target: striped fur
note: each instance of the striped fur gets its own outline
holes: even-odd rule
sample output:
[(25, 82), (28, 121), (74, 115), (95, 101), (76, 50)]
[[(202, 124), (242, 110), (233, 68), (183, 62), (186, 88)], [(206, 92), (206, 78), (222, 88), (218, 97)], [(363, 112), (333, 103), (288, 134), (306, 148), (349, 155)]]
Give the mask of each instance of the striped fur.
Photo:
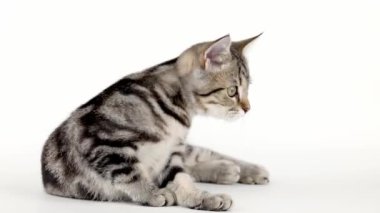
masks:
[[(212, 210), (227, 210), (231, 205), (231, 199), (226, 195), (212, 195), (196, 188), (193, 184), (193, 179), (204, 182), (231, 183), (239, 181), (245, 183), (264, 183), (268, 176), (266, 172), (258, 166), (246, 163), (197, 147), (184, 144), (193, 116), (200, 114), (207, 114), (230, 118), (248, 110), (242, 102), (247, 101), (249, 72), (239, 44), (230, 42), (229, 35), (212, 42), (200, 43), (188, 49), (178, 57), (138, 73), (132, 74), (121, 79), (81, 106), (51, 134), (44, 146), (42, 154), (42, 177), (46, 192), (53, 195), (90, 200), (114, 200), (131, 201), (151, 206), (178, 205), (199, 209)], [(239, 88), (235, 95), (227, 94), (226, 90), (232, 86)], [(225, 171), (219, 178), (214, 175), (221, 173), (217, 169)]]

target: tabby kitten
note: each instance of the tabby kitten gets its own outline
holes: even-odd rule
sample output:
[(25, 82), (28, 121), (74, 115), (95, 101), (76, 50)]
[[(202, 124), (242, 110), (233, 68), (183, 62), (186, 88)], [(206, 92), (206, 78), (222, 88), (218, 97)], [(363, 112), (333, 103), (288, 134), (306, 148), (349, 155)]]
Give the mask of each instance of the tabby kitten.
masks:
[(224, 194), (211, 194), (196, 187), (194, 181), (224, 184), (232, 184), (237, 182), (249, 184), (265, 184), (269, 182), (267, 170), (259, 166), (231, 158), (203, 148), (186, 144), (185, 141), (193, 116), (200, 114), (212, 115), (224, 118), (235, 118), (243, 115), (250, 107), (247, 97), (249, 81), (249, 74), (247, 64), (242, 52), (245, 46), (261, 35), (238, 42), (231, 42), (229, 34), (215, 41), (196, 44), (183, 52), (179, 57), (140, 72), (126, 76), (77, 109), (51, 134), (43, 148), (42, 159), (42, 175), (44, 187), (47, 193), (59, 196), (82, 199), (109, 201), (129, 201), (152, 206), (164, 206), (175, 205), (204, 210), (228, 210), (232, 204), (231, 198)]

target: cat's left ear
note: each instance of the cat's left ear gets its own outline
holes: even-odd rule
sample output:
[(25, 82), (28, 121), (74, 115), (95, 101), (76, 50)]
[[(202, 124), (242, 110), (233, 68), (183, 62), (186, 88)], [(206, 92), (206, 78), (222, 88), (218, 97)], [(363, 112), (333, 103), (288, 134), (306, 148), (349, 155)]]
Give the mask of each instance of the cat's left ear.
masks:
[(221, 67), (230, 57), (231, 52), (230, 51), (231, 44), (231, 40), (229, 35), (225, 35), (227, 36), (222, 37), (211, 43), (211, 44), (206, 50), (204, 53), (204, 66), (205, 70), (212, 70), (215, 68)]
[(253, 42), (263, 34), (264, 33), (261, 33), (253, 37), (243, 40), (237, 42), (233, 42), (232, 45), (233, 48), (237, 50), (242, 54), (243, 54), (244, 49), (251, 43)]

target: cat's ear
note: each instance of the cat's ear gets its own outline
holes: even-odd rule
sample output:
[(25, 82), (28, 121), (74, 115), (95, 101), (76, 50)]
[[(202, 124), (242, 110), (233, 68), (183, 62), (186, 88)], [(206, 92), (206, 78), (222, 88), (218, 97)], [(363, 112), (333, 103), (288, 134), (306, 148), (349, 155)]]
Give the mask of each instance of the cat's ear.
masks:
[(232, 47), (237, 50), (242, 54), (244, 50), (248, 45), (249, 44), (251, 43), (261, 36), (264, 33), (261, 33), (253, 37), (243, 40), (235, 42), (232, 43)]
[(210, 70), (214, 67), (220, 67), (230, 58), (230, 54), (231, 40), (229, 35), (227, 35), (222, 37), (211, 43), (204, 53), (204, 66), (205, 70)]

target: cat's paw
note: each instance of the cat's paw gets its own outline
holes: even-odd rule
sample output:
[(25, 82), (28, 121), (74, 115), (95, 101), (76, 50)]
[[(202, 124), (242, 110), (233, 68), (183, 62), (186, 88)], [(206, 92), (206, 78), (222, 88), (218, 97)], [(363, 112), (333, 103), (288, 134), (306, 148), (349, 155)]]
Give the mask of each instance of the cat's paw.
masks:
[(226, 160), (218, 160), (220, 161), (215, 161), (215, 165), (213, 166), (212, 173), (213, 179), (212, 183), (213, 182), (220, 184), (230, 184), (237, 183), (240, 177), (240, 167), (236, 164), (230, 161)]
[(232, 200), (229, 195), (223, 194), (217, 194), (215, 195), (207, 195), (202, 199), (201, 203), (191, 208), (201, 210), (218, 211), (225, 211), (229, 209), (232, 205)]
[(166, 188), (163, 188), (159, 190), (159, 193), (165, 197), (165, 202), (164, 206), (171, 206), (175, 204), (176, 200), (174, 192), (173, 192), (170, 190)]
[(171, 206), (175, 204), (175, 197), (174, 193), (169, 190), (165, 188), (161, 189), (156, 192), (152, 193), (152, 195), (150, 199), (147, 204), (147, 205), (156, 207), (167, 206)]
[(252, 164), (245, 164), (240, 166), (241, 171), (240, 172), (240, 177), (239, 181), (240, 183), (249, 184), (257, 184), (261, 185), (268, 184), (269, 182), (269, 174), (267, 170), (263, 167), (258, 165)]

